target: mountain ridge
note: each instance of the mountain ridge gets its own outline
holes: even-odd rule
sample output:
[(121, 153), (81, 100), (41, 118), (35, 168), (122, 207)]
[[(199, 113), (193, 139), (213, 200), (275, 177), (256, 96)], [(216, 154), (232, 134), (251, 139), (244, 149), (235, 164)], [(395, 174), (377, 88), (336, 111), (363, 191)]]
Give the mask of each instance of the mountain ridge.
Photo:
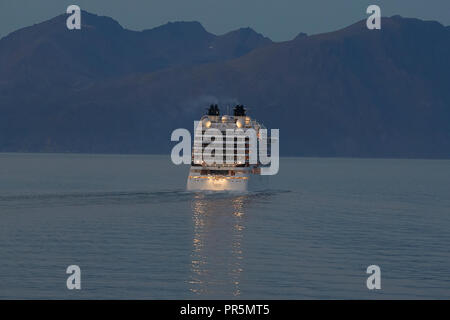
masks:
[[(250, 115), (258, 118), (270, 128), (281, 128), (281, 155), (313, 156), (449, 158), (450, 154), (450, 88), (448, 76), (450, 72), (450, 29), (438, 23), (394, 16), (382, 19), (382, 31), (367, 30), (364, 19), (337, 31), (315, 35), (302, 35), (286, 42), (273, 42), (250, 29), (243, 28), (218, 36), (210, 34), (200, 25), (190, 22), (188, 28), (180, 30), (183, 23), (170, 23), (157, 28), (190, 34), (192, 47), (186, 44), (187, 35), (177, 39), (169, 36), (149, 37), (138, 47), (133, 35), (149, 31), (133, 32), (122, 41), (134, 55), (138, 48), (153, 52), (159, 48), (159, 41), (170, 40), (158, 56), (168, 60), (153, 64), (148, 60), (131, 67), (122, 61), (112, 74), (87, 68), (85, 79), (69, 69), (69, 75), (81, 82), (69, 82), (61, 73), (62, 81), (52, 75), (48, 82), (32, 80), (29, 87), (0, 79), (0, 105), (6, 112), (0, 127), (0, 151), (55, 151), (117, 153), (167, 153), (170, 149), (170, 132), (179, 126), (191, 129), (193, 121), (199, 118), (209, 103), (218, 103), (224, 106), (243, 103), (249, 106)], [(190, 54), (180, 55), (177, 48), (181, 48)], [(31, 88), (27, 95), (20, 94), (24, 88)], [(101, 47), (108, 55), (100, 60), (115, 58)], [(51, 92), (59, 84), (60, 91)], [(122, 32), (115, 28), (115, 36)], [(100, 40), (107, 43), (103, 35)]]

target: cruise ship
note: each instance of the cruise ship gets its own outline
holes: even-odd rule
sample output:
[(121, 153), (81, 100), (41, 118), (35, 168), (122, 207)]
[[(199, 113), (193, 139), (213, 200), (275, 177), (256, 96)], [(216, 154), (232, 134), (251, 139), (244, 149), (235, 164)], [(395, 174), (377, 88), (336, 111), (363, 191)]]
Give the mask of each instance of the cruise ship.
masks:
[[(262, 124), (247, 116), (245, 107), (242, 105), (235, 105), (232, 115), (221, 115), (218, 105), (211, 105), (206, 113), (197, 124), (195, 129), (193, 146), (192, 151), (192, 160), (187, 183), (187, 191), (242, 191), (253, 190), (255, 185), (260, 183), (261, 164), (259, 161), (256, 150), (251, 148), (250, 141), (250, 137), (244, 135), (238, 138), (236, 135), (229, 138), (230, 129), (236, 132), (249, 132), (248, 129), (255, 134), (255, 140), (261, 142), (260, 130), (265, 129)], [(213, 140), (217, 142), (215, 150), (211, 152), (206, 152), (208, 147)], [(216, 135), (211, 135), (210, 132), (221, 133), (223, 138), (217, 141)], [(251, 156), (254, 151), (254, 157)]]

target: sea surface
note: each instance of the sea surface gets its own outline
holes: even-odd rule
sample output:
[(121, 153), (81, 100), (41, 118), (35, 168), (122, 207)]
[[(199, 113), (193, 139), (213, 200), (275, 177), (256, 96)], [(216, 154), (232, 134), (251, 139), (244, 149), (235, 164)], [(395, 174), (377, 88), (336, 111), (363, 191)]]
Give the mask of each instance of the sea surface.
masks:
[[(173, 165), (168, 156), (48, 154), (0, 154), (0, 299), (332, 299), (450, 299), (450, 160), (331, 159), (327, 158), (281, 158), (279, 175), (270, 178), (265, 191), (242, 193), (192, 193), (184, 190), (189, 167)], [(81, 267), (81, 290), (68, 290), (66, 269), (70, 264)], [(381, 290), (368, 290), (366, 268), (377, 264), (381, 270)]]

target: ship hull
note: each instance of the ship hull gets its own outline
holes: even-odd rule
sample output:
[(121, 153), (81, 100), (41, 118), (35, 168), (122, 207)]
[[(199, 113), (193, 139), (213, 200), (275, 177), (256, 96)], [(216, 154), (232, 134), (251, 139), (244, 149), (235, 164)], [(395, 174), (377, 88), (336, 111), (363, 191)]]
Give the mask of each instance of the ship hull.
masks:
[(241, 192), (248, 191), (248, 185), (250, 177), (248, 175), (240, 177), (220, 177), (198, 176), (189, 176), (187, 182), (187, 191), (230, 191)]

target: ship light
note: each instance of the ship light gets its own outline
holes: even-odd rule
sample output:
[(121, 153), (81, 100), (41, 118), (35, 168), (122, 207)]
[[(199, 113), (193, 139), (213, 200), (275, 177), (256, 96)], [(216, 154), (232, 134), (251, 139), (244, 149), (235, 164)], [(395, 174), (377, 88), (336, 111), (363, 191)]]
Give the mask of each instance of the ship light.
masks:
[(224, 115), (224, 117), (223, 115), (221, 119), (223, 123), (227, 122), (228, 118), (228, 117)]
[(211, 122), (209, 119), (208, 122), (207, 120), (205, 124), (206, 128), (210, 128), (212, 123)]
[(245, 124), (248, 125), (250, 124), (251, 118), (247, 116), (245, 119)]
[(242, 128), (243, 125), (241, 121), (239, 120), (236, 121), (236, 125), (238, 128)]

